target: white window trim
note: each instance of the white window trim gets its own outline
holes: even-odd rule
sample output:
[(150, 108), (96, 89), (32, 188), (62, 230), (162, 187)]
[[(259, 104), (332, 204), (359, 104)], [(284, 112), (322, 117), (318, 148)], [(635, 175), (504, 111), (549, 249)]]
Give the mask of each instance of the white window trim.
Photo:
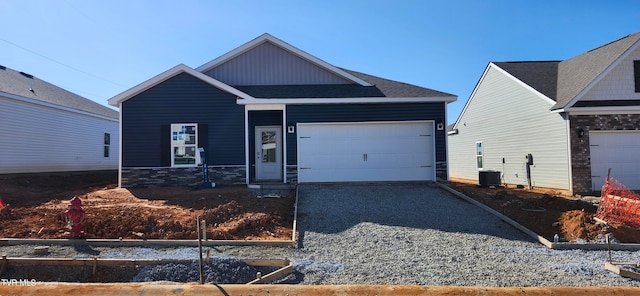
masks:
[[(171, 167), (197, 167), (199, 163), (199, 159), (200, 159), (198, 151), (198, 123), (171, 123), (170, 128), (171, 133), (169, 135), (171, 143), (170, 153), (171, 159)], [(178, 145), (174, 144), (173, 138), (173, 134), (174, 126), (195, 126), (195, 144), (188, 144)], [(174, 148), (178, 147), (194, 147), (195, 151), (195, 164), (175, 164), (174, 149)]]
[[(105, 158), (106, 159), (111, 158), (111, 133), (109, 132), (104, 132), (103, 135), (103, 158)], [(106, 138), (108, 134), (109, 140), (107, 144)], [(105, 152), (107, 152), (107, 154), (105, 157)]]
[[(484, 146), (482, 142), (483, 141), (476, 141), (475, 144), (475, 158), (476, 166), (478, 170), (482, 170), (484, 167)], [(482, 166), (479, 166), (478, 160), (478, 156), (482, 158), (481, 164), (482, 162)], [(480, 144), (480, 155), (478, 152), (478, 144)]]

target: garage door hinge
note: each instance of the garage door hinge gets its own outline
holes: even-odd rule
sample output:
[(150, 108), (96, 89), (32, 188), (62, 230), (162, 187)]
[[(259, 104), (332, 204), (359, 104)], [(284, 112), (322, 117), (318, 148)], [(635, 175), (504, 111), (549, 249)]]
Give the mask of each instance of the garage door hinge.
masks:
[(595, 147), (600, 145), (590, 145), (590, 147)]
[(426, 165), (428, 166), (420, 166), (423, 167), (434, 167), (430, 165)]
[(310, 167), (301, 167), (300, 170), (304, 170), (311, 169)]
[(419, 136), (431, 136), (431, 134), (422, 134)]
[(302, 136), (298, 137), (302, 139), (303, 138), (312, 138), (309, 136)]

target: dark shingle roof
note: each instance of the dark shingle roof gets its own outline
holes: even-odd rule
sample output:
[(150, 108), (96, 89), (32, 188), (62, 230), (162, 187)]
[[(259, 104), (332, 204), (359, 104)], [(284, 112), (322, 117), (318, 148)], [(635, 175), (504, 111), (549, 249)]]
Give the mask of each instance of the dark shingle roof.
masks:
[(259, 98), (342, 98), (375, 97), (403, 98), (412, 97), (455, 97), (455, 95), (413, 85), (386, 79), (353, 71), (341, 69), (373, 85), (371, 86), (364, 86), (357, 84), (335, 84), (313, 85), (262, 85), (240, 86), (233, 86), (233, 87), (254, 97)]
[(367, 74), (345, 69), (341, 69), (375, 86), (387, 97), (456, 97), (456, 95), (435, 90), (418, 86), (396, 81), (386, 79)]
[[(493, 63), (518, 79), (542, 93), (556, 102), (552, 110), (561, 109), (565, 107), (602, 73), (636, 43), (640, 40), (640, 32), (627, 36), (589, 51), (585, 53), (564, 61), (543, 61), (521, 62), (495, 62)], [(597, 102), (589, 103), (589, 106), (600, 106)], [(588, 103), (577, 103), (575, 107), (584, 106)], [(629, 105), (634, 102), (626, 101), (619, 104)]]
[(531, 62), (494, 62), (494, 64), (546, 96), (554, 100), (556, 99), (558, 65), (561, 61), (535, 61)]
[(585, 53), (564, 61), (559, 64), (558, 69), (558, 87), (556, 103), (551, 109), (559, 109), (563, 108), (581, 92), (586, 87), (632, 46), (640, 39), (640, 32), (627, 36), (589, 51)]
[(5, 67), (0, 67), (0, 92), (2, 92), (17, 96), (78, 110), (103, 116), (118, 119), (118, 112), (110, 108), (68, 91), (23, 72), (19, 72)]
[(383, 97), (382, 92), (373, 86), (362, 86), (358, 84), (327, 84), (323, 85), (262, 85), (240, 86), (233, 87), (256, 98), (334, 98), (357, 97)]

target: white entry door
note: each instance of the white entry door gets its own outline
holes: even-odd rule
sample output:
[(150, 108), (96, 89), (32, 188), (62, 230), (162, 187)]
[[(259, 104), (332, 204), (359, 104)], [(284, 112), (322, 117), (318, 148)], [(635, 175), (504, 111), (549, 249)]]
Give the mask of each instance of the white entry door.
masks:
[(599, 191), (604, 184), (609, 167), (612, 169), (611, 176), (619, 181), (630, 189), (636, 190), (640, 190), (640, 157), (637, 156), (640, 151), (640, 132), (636, 131), (589, 131), (592, 185), (592, 190)]
[(299, 182), (340, 182), (363, 181), (404, 181), (435, 180), (435, 169), (434, 165), (435, 155), (433, 122), (363, 122), (359, 123), (298, 123), (298, 176)]
[(256, 180), (282, 180), (282, 155), (281, 126), (257, 126), (255, 129), (255, 141), (256, 145), (255, 150), (255, 168)]

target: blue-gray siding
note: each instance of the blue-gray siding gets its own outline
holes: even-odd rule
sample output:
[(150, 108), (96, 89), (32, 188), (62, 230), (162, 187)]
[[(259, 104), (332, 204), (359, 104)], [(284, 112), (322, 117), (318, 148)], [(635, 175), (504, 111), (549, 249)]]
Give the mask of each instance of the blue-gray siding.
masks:
[[(321, 105), (287, 105), (287, 125), (295, 125), (296, 123), (325, 122), (355, 122), (378, 121), (404, 121), (433, 120), (437, 123), (444, 122), (445, 108), (445, 103), (400, 103), (396, 104), (343, 104)], [(442, 161), (446, 161), (446, 134), (444, 130), (435, 130), (436, 150), (436, 162)], [(287, 133), (287, 150), (286, 148), (288, 166), (297, 164), (297, 147), (296, 134), (292, 134)]]
[(326, 84), (343, 84), (351, 82), (288, 51), (269, 42), (265, 42), (246, 52), (210, 70), (205, 72), (205, 74), (230, 85), (298, 85), (305, 84), (309, 85)]
[(199, 123), (199, 146), (204, 146), (207, 150), (207, 157), (209, 165), (244, 165), (244, 107), (236, 104), (236, 97), (218, 89), (188, 74), (182, 73), (163, 82), (124, 102), (121, 109), (122, 115), (123, 160), (122, 167), (155, 167), (166, 166), (170, 164), (169, 129), (170, 123)]

